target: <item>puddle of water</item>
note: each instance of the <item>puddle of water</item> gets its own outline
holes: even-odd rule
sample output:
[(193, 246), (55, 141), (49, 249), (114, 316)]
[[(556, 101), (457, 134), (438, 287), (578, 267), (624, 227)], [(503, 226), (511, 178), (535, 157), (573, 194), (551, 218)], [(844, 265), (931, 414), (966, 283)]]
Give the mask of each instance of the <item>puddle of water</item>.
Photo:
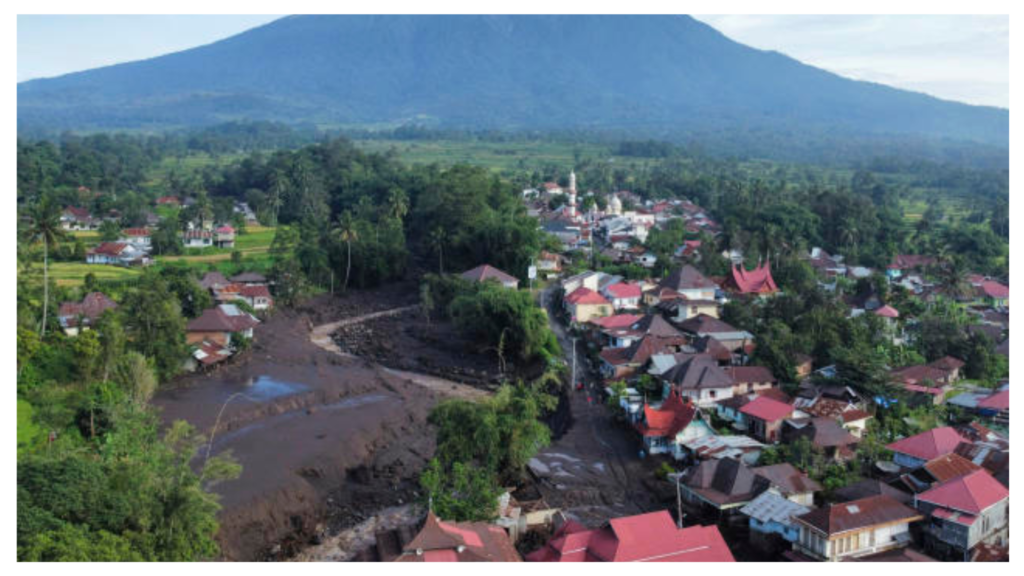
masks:
[(308, 386), (296, 383), (281, 381), (268, 376), (259, 376), (253, 380), (247, 385), (243, 386), (245, 395), (253, 399), (259, 401), (264, 401), (302, 392), (309, 389)]

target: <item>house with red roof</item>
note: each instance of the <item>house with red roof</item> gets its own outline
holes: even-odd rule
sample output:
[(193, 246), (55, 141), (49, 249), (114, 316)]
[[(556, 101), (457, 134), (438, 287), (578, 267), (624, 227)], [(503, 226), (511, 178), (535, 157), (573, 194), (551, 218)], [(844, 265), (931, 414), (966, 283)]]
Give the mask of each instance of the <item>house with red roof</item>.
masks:
[(599, 293), (587, 287), (580, 287), (565, 297), (564, 304), (573, 322), (584, 323), (594, 318), (612, 315), (614, 308), (611, 302)]
[(638, 308), (642, 294), (641, 286), (637, 283), (625, 282), (618, 282), (607, 286), (602, 290), (603, 294), (612, 304), (616, 310), (621, 310), (630, 309), (634, 310)]
[(975, 548), (983, 544), (1008, 545), (1008, 524), (1009, 520), (1008, 489), (982, 468), (968, 474), (946, 481), (915, 497), (915, 508), (930, 520), (923, 528), (926, 551), (938, 557), (954, 558), (964, 561), (969, 560)]
[(747, 270), (740, 264), (733, 266), (727, 279), (725, 288), (739, 294), (764, 296), (776, 293), (779, 289), (771, 275), (770, 260), (767, 260), (752, 270)]
[(526, 556), (526, 560), (532, 562), (735, 562), (733, 556), (716, 526), (693, 526), (681, 528), (676, 525), (667, 510), (613, 519), (600, 529), (590, 530), (572, 520), (560, 528), (544, 547)]
[(959, 444), (969, 441), (959, 434), (955, 428), (947, 426), (930, 430), (889, 444), (885, 447), (893, 452), (895, 463), (905, 468), (916, 469), (932, 459), (954, 452)]
[(119, 241), (131, 244), (144, 251), (148, 251), (151, 245), (151, 231), (145, 227), (139, 228), (126, 228), (121, 231)]
[(90, 264), (104, 264), (124, 266), (146, 265), (152, 262), (144, 251), (130, 243), (122, 242), (102, 242), (86, 252), (86, 262)]
[(419, 532), (410, 542), (403, 546), (401, 555), (396, 558), (395, 562), (522, 562), (521, 558), (504, 528), (494, 524), (483, 522), (444, 522), (432, 512), (428, 512), (424, 525)]
[(197, 229), (193, 229), (182, 232), (181, 236), (184, 247), (189, 248), (205, 248), (213, 246), (214, 233), (209, 230)]
[(768, 443), (774, 443), (780, 440), (782, 424), (785, 419), (791, 416), (794, 410), (793, 405), (765, 396), (760, 396), (742, 407), (740, 411), (749, 434), (756, 439)]
[(490, 280), (496, 281), (507, 288), (514, 289), (518, 289), (519, 280), (513, 276), (505, 272), (487, 264), (483, 264), (460, 274), (463, 279), (475, 282), (482, 282)]
[(181, 202), (178, 197), (174, 196), (163, 196), (158, 198), (155, 202), (157, 206), (171, 206), (175, 207), (180, 206)]
[(999, 308), (1008, 307), (1009, 299), (1009, 287), (995, 280), (988, 279), (981, 282), (977, 289), (977, 293), (990, 307)]
[(920, 255), (913, 255), (899, 254), (894, 257), (893, 262), (888, 265), (886, 271), (886, 275), (891, 279), (896, 279), (901, 277), (904, 271), (913, 270), (920, 270), (928, 266), (935, 264), (936, 260), (932, 257)]
[(670, 454), (677, 460), (682, 460), (687, 456), (682, 444), (691, 440), (714, 433), (713, 429), (705, 422), (697, 406), (687, 399), (683, 399), (677, 392), (671, 391), (666, 399), (656, 408), (645, 402), (642, 419), (634, 425), (641, 435), (646, 452), (650, 454)]
[(238, 299), (242, 300), (255, 310), (259, 311), (269, 309), (273, 307), (273, 299), (266, 285), (241, 285), (238, 294)]
[(105, 311), (117, 308), (118, 304), (101, 292), (91, 292), (86, 295), (81, 302), (63, 302), (60, 306), (58, 312), (58, 321), (65, 334), (69, 336), (76, 336), (81, 331), (88, 330), (100, 317)]
[(235, 229), (231, 226), (226, 224), (214, 229), (214, 246), (221, 248), (233, 248), (235, 244)]
[(814, 560), (825, 561), (840, 561), (874, 554), (907, 546), (911, 541), (910, 524), (924, 518), (918, 511), (903, 504), (888, 495), (877, 495), (856, 500), (833, 504), (813, 510), (794, 519), (800, 529), (800, 536), (794, 544), (794, 551)]

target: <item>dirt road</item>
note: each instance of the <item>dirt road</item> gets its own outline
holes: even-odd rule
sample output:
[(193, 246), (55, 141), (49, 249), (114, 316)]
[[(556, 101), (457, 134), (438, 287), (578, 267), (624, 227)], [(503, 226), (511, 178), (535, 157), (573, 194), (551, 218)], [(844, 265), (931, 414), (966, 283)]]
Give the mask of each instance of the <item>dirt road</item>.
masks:
[[(565, 434), (536, 456), (530, 463), (531, 470), (540, 480), (538, 486), (548, 503), (561, 509), (588, 525), (596, 526), (613, 517), (636, 514), (663, 507), (642, 480), (653, 477), (649, 463), (639, 458), (640, 445), (632, 431), (618, 424), (612, 414), (599, 400), (600, 376), (585, 362), (582, 342), (577, 342), (577, 380), (585, 383), (585, 391), (570, 391), (570, 406), (573, 424)], [(573, 344), (565, 328), (556, 318), (553, 307), (558, 305), (555, 296), (557, 288), (553, 286), (541, 292), (541, 304), (548, 309), (551, 327), (566, 353), (566, 359), (571, 365)]]

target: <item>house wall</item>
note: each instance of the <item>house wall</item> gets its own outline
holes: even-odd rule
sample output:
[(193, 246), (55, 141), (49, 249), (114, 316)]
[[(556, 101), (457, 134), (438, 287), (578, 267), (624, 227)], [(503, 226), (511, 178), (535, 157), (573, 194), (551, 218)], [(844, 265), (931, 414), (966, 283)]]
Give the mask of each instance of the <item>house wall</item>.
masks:
[(835, 535), (826, 540), (822, 533), (804, 524), (800, 524), (800, 539), (793, 545), (797, 550), (823, 560), (838, 561), (846, 558), (874, 554), (905, 545), (896, 538), (909, 532), (909, 523), (904, 522), (872, 527), (863, 530), (847, 532)]
[(763, 522), (751, 517), (749, 525), (752, 531), (768, 534), (777, 534), (789, 542), (795, 542), (799, 539), (800, 531), (795, 525), (788, 525), (773, 521)]
[(693, 288), (691, 289), (682, 289), (677, 291), (689, 300), (714, 300), (715, 296), (715, 288)]
[[(984, 510), (972, 525), (966, 526), (953, 521), (936, 518), (930, 518), (925, 533), (929, 539), (933, 539), (948, 545), (960, 552), (964, 552), (983, 542), (988, 542), (1000, 539), (1008, 526), (1008, 498)], [(937, 507), (929, 502), (917, 501), (916, 508), (928, 517)]]
[(697, 404), (700, 408), (714, 408), (719, 401), (733, 397), (732, 388), (730, 385), (729, 387), (712, 389), (680, 389), (679, 392), (682, 397), (688, 398)]
[(573, 306), (572, 314), (575, 318), (576, 322), (582, 323), (594, 318), (609, 316), (613, 314), (612, 306), (608, 304), (577, 304)]
[(198, 344), (205, 340), (212, 342), (225, 347), (230, 344), (230, 333), (226, 332), (214, 332), (190, 331), (186, 333), (186, 344)]

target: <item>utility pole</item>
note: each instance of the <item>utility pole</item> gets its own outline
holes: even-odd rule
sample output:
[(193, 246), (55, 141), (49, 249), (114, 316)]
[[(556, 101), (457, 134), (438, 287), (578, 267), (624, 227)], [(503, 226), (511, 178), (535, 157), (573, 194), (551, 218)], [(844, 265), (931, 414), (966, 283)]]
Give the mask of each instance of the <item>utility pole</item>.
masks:
[(680, 485), (681, 473), (677, 473), (675, 481), (676, 485), (677, 499), (677, 527), (681, 530), (683, 527), (683, 517), (681, 501), (681, 490)]

